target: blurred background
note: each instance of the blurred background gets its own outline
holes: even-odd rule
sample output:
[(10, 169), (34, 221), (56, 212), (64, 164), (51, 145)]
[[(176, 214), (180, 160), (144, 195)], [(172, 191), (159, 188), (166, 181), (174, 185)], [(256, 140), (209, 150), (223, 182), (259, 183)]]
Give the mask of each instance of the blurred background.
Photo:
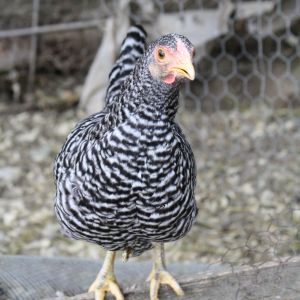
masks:
[[(195, 226), (185, 238), (167, 246), (167, 260), (195, 260), (206, 263), (252, 264), (257, 262), (276, 261), (300, 254), (300, 100), (300, 4), (299, 0), (235, 1), (193, 0), (163, 1), (119, 0), (107, 1), (91, 0), (73, 1), (11, 0), (8, 6), (7, 1), (0, 0), (0, 216), (0, 253), (51, 256), (69, 256), (99, 258), (105, 253), (99, 246), (71, 240), (61, 235), (53, 210), (54, 186), (52, 174), (53, 161), (68, 133), (81, 118), (102, 108), (108, 74), (127, 30), (131, 23), (143, 24), (148, 32), (150, 41), (165, 33), (174, 31), (186, 35), (196, 46), (195, 64), (197, 72), (196, 80), (185, 85), (182, 90), (180, 111), (177, 118), (192, 146), (197, 163), (197, 181), (196, 198), (200, 210)], [(149, 252), (138, 259), (149, 259)]]

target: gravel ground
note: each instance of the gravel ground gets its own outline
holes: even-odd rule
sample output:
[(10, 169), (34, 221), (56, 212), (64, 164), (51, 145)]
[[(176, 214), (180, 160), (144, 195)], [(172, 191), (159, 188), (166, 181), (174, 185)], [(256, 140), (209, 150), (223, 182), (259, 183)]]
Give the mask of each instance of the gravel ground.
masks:
[[(292, 256), (300, 252), (299, 234), (300, 222), (300, 129), (300, 118), (296, 111), (273, 111), (267, 108), (260, 108), (242, 112), (234, 111), (209, 114), (180, 112), (179, 119), (192, 146), (196, 157), (198, 174), (196, 198), (200, 208), (197, 222), (189, 234), (184, 239), (167, 245), (167, 255), (170, 260), (196, 260), (204, 262), (214, 262), (251, 263), (278, 259), (282, 256)], [(54, 185), (52, 175), (52, 163), (69, 131), (81, 117), (72, 110), (61, 113), (53, 111), (39, 112), (23, 112), (18, 114), (2, 115), (0, 119), (0, 216), (0, 253), (5, 254), (43, 255), (50, 256), (75, 256), (95, 258), (102, 257), (104, 252), (99, 246), (68, 239), (61, 235), (53, 211)], [(142, 259), (149, 258), (150, 252), (143, 254)]]

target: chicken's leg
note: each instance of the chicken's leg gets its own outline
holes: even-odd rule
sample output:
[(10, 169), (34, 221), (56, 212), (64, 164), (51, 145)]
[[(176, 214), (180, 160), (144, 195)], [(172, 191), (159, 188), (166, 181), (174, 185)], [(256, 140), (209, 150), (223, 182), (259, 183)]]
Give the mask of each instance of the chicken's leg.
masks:
[(183, 295), (185, 294), (177, 282), (174, 278), (166, 269), (164, 253), (164, 245), (161, 243), (155, 245), (154, 252), (154, 261), (153, 265), (152, 270), (147, 280), (148, 281), (150, 281), (150, 299), (153, 300), (158, 300), (158, 291), (161, 284), (166, 284), (170, 286), (175, 292), (178, 296)]
[(116, 280), (116, 278), (114, 272), (114, 263), (116, 252), (112, 251), (107, 251), (105, 259), (102, 267), (97, 277), (90, 287), (89, 292), (95, 291), (95, 300), (104, 300), (106, 292), (110, 292), (115, 296), (116, 300), (124, 300), (124, 297)]

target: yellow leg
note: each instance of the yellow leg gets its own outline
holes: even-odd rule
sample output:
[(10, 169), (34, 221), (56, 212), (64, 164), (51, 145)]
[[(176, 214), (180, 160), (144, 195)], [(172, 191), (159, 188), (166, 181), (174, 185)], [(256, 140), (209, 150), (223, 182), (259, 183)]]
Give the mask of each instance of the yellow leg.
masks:
[(150, 282), (150, 300), (158, 300), (158, 291), (161, 284), (166, 284), (170, 286), (175, 292), (178, 296), (184, 295), (184, 293), (180, 286), (174, 278), (166, 269), (164, 251), (164, 247), (162, 243), (160, 243), (155, 245), (154, 252), (154, 261), (152, 269), (149, 276), (147, 280), (148, 281)]
[(97, 277), (90, 287), (88, 292), (95, 292), (95, 300), (104, 300), (106, 292), (110, 292), (115, 296), (116, 300), (124, 300), (124, 297), (116, 280), (116, 278), (114, 272), (114, 263), (116, 252), (112, 251), (107, 251), (105, 259), (102, 267)]

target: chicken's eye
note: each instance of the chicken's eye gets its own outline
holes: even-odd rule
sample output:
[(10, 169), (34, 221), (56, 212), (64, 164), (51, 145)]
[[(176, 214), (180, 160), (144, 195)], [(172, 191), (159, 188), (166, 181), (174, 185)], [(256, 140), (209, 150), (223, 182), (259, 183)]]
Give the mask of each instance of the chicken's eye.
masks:
[(161, 61), (162, 60), (165, 58), (165, 53), (163, 49), (158, 49), (158, 57)]

